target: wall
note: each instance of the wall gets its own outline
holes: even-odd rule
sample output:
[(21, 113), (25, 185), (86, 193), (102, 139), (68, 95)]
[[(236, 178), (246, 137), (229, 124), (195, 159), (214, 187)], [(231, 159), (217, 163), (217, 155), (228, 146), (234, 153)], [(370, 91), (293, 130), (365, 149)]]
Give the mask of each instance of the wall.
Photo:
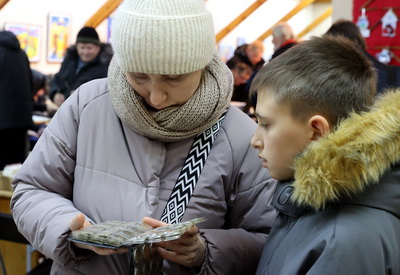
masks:
[[(0, 11), (0, 29), (3, 29), (4, 23), (18, 23), (33, 24), (41, 26), (41, 36), (42, 38), (40, 42), (40, 61), (38, 62), (31, 63), (31, 67), (45, 73), (54, 73), (58, 71), (60, 67), (60, 63), (48, 63), (46, 60), (46, 53), (47, 47), (46, 43), (47, 35), (47, 29), (48, 13), (59, 13), (71, 15), (71, 27), (69, 35), (71, 44), (75, 42), (76, 35), (86, 22), (107, 0), (70, 0), (66, 1), (56, 0), (10, 0)], [(106, 42), (107, 31), (106, 24), (104, 23), (97, 28), (101, 40)]]
[(332, 22), (334, 22), (340, 19), (343, 19), (352, 20), (353, 18), (352, 12), (353, 8), (353, 0), (334, 0), (332, 1), (333, 11), (332, 18)]
[[(231, 56), (234, 49), (238, 46), (238, 42), (252, 42), (265, 32), (290, 11), (299, 4), (300, 0), (268, 0), (263, 4), (224, 38), (220, 42), (220, 49), (225, 58)], [(206, 3), (208, 8), (213, 12), (215, 28), (217, 33), (225, 27), (234, 19), (256, 1), (254, 0), (208, 0)], [(305, 8), (291, 18), (288, 22), (292, 27), (296, 34), (300, 33), (304, 29), (314, 20), (328, 8), (329, 3), (315, 3)], [(331, 18), (327, 18), (322, 23), (301, 39), (307, 39), (313, 35), (321, 35), (329, 28), (332, 22)], [(264, 59), (269, 60), (273, 52), (272, 37), (270, 36), (264, 40), (264, 44), (265, 50), (264, 55)]]
[[(47, 63), (46, 59), (47, 23), (49, 12), (70, 14), (72, 21), (72, 27), (70, 31), (70, 41), (72, 45), (75, 42), (76, 34), (84, 24), (107, 0), (70, 0), (66, 1), (56, 0), (10, 0), (0, 11), (0, 30), (8, 22), (34, 24), (41, 26), (42, 30), (42, 38), (40, 42), (40, 61), (31, 63), (32, 68), (36, 69), (45, 73), (54, 73), (59, 70), (60, 64)], [(251, 42), (262, 34), (291, 10), (301, 1), (299, 0), (268, 0), (249, 17), (244, 21), (221, 41), (220, 46), (225, 48), (228, 54), (233, 52), (237, 45), (238, 39), (243, 42)], [(257, 0), (207, 0), (206, 5), (213, 13), (215, 28), (217, 33), (227, 25), (247, 8)], [(329, 3), (317, 3), (307, 7), (288, 21), (296, 33), (300, 32), (305, 28), (329, 6)], [(312, 35), (321, 35), (328, 29), (332, 22), (332, 18), (328, 18), (315, 29), (302, 38), (306, 39)], [(273, 38), (269, 37), (264, 40), (265, 50), (264, 57), (267, 61), (273, 52), (271, 39)], [(105, 20), (97, 29), (102, 41), (105, 42), (107, 38), (107, 23)], [(336, 2), (353, 2), (346, 0), (333, 0), (334, 7)]]

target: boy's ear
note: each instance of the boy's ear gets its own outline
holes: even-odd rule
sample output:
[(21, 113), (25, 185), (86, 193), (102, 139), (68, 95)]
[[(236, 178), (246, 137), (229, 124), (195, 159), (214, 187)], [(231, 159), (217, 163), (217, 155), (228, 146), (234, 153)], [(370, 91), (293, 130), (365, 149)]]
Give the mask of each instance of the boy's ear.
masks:
[(314, 115), (316, 116), (311, 117), (309, 121), (309, 125), (310, 125), (313, 131), (312, 141), (313, 140), (317, 140), (318, 138), (326, 136), (330, 130), (330, 126), (328, 121), (327, 120), (327, 119), (322, 116), (318, 115)]

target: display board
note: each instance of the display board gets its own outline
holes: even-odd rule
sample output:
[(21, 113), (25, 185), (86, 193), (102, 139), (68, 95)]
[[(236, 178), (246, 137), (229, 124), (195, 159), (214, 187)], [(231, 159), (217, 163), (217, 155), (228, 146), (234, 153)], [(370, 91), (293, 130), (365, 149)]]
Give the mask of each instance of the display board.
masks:
[[(367, 51), (378, 58), (381, 62), (392, 65), (400, 65), (400, 30), (398, 20), (400, 17), (400, 0), (353, 0), (353, 22), (359, 25), (366, 40), (367, 46)], [(386, 63), (385, 60), (389, 61)]]

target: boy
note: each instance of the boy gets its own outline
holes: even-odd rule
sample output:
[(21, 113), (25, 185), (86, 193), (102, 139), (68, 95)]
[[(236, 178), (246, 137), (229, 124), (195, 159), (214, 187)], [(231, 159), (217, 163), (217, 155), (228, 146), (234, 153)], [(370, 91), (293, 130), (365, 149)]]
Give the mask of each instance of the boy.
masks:
[(279, 214), (275, 222), (259, 263), (257, 274), (400, 274), (400, 165), (400, 92), (389, 91), (374, 104), (376, 76), (372, 66), (365, 56), (345, 38), (325, 36), (300, 43), (265, 66), (257, 75), (252, 86), (252, 93), (258, 93), (256, 112), (258, 126), (250, 144), (259, 151), (259, 157), (263, 159), (263, 166), (269, 169), (272, 177), (279, 180), (273, 203)]

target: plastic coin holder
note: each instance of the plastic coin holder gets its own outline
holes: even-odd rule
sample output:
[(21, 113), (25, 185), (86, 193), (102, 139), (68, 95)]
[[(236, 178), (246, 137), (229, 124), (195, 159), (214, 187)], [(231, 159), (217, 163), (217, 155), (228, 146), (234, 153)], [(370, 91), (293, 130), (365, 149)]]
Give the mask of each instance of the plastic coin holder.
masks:
[(109, 221), (93, 225), (77, 231), (73, 231), (72, 235), (69, 239), (70, 241), (80, 243), (107, 248), (111, 248), (115, 249), (121, 247), (130, 247), (141, 244), (152, 243), (177, 239), (192, 226), (206, 220), (205, 218), (197, 218), (189, 221), (176, 224), (167, 225), (162, 227), (153, 228), (146, 224), (139, 222)]

